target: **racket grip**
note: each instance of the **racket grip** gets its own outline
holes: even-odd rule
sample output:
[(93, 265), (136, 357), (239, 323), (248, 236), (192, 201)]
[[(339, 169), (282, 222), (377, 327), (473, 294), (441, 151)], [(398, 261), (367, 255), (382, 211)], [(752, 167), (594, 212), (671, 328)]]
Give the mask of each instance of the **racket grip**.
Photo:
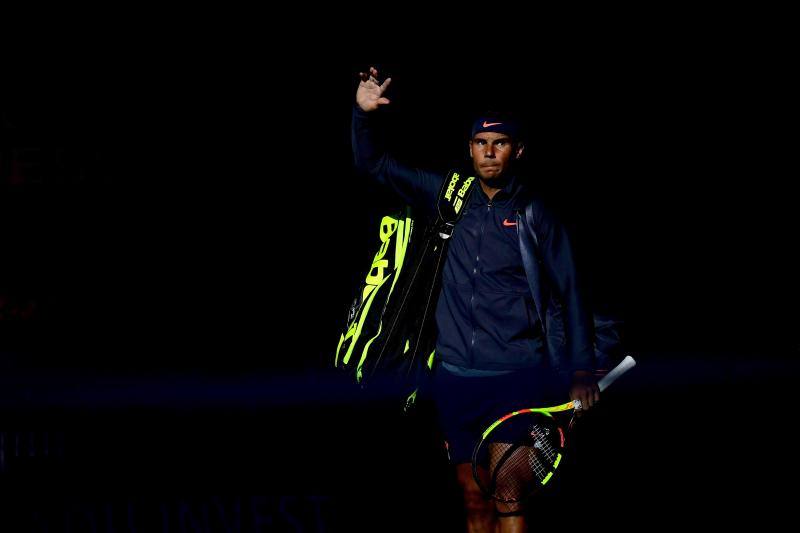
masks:
[(599, 391), (603, 391), (621, 376), (636, 365), (636, 361), (629, 354), (613, 369), (598, 382)]
[[(636, 361), (630, 356), (626, 356), (621, 362), (598, 382), (598, 387), (601, 392), (603, 391), (621, 376), (636, 365)], [(582, 404), (580, 400), (577, 399), (572, 402), (575, 410), (582, 410)]]

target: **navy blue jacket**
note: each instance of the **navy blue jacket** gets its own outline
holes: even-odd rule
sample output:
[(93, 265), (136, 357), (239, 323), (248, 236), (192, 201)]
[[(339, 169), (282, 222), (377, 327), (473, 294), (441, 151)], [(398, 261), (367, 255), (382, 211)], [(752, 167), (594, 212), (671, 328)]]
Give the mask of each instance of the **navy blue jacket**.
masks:
[[(590, 323), (581, 302), (571, 248), (564, 228), (519, 179), (514, 178), (490, 200), (480, 187), (476, 187), (449, 243), (436, 314), (438, 333), (436, 352), (438, 359), (462, 368), (484, 370), (512, 370), (522, 368), (542, 368), (561, 372), (594, 369), (594, 359)], [(354, 105), (352, 128), (352, 143), (356, 166), (391, 189), (410, 205), (429, 214), (435, 209), (444, 175), (405, 166), (397, 161), (377, 143), (372, 116)]]

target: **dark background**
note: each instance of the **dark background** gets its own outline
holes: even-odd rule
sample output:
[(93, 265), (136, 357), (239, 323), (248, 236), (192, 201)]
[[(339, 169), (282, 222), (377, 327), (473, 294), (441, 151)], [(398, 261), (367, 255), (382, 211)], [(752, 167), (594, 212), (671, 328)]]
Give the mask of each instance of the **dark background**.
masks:
[[(8, 508), (2, 516), (36, 530), (109, 530), (132, 521), (139, 530), (225, 530), (219, 517), (243, 515), (241, 530), (273, 529), (344, 530), (423, 529), (423, 515), (444, 530), (458, 512), (457, 499), (428, 413), (400, 420), (359, 401), (328, 372), (350, 300), (374, 254), (378, 216), (395, 201), (352, 169), (348, 126), (358, 71), (372, 64), (394, 79), (385, 116), (396, 156), (410, 163), (443, 170), (464, 161), (469, 118), (484, 109), (516, 110), (531, 130), (525, 169), (571, 230), (594, 307), (623, 315), (627, 346), (641, 364), (582, 430), (577, 465), (547, 502), (568, 513), (577, 494), (590, 495), (585, 522), (625, 503), (670, 521), (694, 511), (703, 519), (741, 519), (730, 507), (749, 502), (749, 517), (781, 509), (776, 484), (792, 466), (784, 440), (798, 353), (793, 207), (788, 76), (781, 33), (661, 33), (655, 38), (645, 30), (623, 37), (619, 34), (534, 40), (532, 45), (409, 47), (400, 52), (361, 44), (299, 48), (244, 31), (229, 39), (207, 35), (154, 41), (142, 46), (90, 42), (66, 49), (54, 45), (10, 65), (11, 90), (3, 95), (0, 181), (0, 367), (3, 451), (0, 478)], [(633, 513), (624, 524), (642, 525)], [(665, 514), (665, 502), (682, 510)]]

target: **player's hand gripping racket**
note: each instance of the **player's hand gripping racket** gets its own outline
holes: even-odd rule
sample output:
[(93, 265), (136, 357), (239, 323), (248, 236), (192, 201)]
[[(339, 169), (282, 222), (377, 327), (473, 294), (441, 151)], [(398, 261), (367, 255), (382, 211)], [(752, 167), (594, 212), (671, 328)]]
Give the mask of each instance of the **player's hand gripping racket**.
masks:
[[(575, 400), (557, 406), (523, 409), (509, 413), (497, 420), (486, 429), (474, 450), (472, 460), (473, 476), (484, 494), (499, 502), (513, 504), (524, 500), (549, 482), (562, 460), (565, 443), (564, 431), (555, 421), (551, 413), (555, 413), (581, 409), (580, 400)], [(635, 366), (636, 361), (629, 355), (598, 382), (599, 391), (603, 391), (623, 374)], [(488, 477), (478, 470), (479, 464), (488, 467)]]

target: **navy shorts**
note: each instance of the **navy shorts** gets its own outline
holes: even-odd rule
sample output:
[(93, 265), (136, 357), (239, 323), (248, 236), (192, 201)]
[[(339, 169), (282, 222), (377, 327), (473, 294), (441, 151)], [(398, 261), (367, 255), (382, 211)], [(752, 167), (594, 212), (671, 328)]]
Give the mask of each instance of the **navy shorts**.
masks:
[(438, 364), (433, 374), (432, 393), (437, 412), (438, 421), (445, 438), (451, 464), (468, 463), (472, 461), (473, 451), (483, 432), (490, 424), (502, 416), (516, 409), (548, 406), (565, 402), (565, 398), (558, 399), (558, 380), (549, 372), (532, 369), (523, 369), (497, 376), (485, 377), (465, 377), (454, 374)]

